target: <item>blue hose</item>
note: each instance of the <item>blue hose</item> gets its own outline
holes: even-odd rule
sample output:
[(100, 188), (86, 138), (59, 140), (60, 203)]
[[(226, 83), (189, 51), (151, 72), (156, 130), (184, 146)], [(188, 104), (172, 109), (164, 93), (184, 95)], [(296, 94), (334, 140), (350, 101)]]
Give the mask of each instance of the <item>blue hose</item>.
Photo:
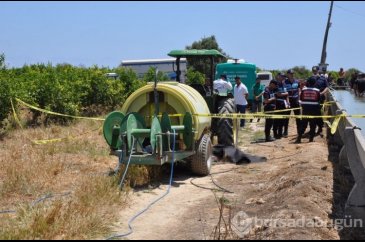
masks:
[[(63, 197), (71, 195), (71, 192), (65, 192), (67, 193), (53, 195), (51, 194), (46, 195), (38, 199), (31, 203), (31, 207), (33, 207), (42, 202), (49, 199), (53, 198), (57, 196), (59, 197)], [(17, 213), (17, 211), (15, 210), (2, 210), (1, 212), (0, 210), (0, 214), (6, 214)]]
[(14, 210), (3, 210), (5, 211), (0, 211), (0, 214), (5, 214), (16, 213), (16, 211)]
[(125, 233), (126, 234), (114, 235), (112, 236), (106, 239), (106, 240), (110, 240), (118, 238), (122, 238), (126, 237), (130, 235), (134, 232), (132, 226), (131, 226), (134, 221), (140, 216), (146, 212), (155, 204), (161, 200), (169, 194), (172, 186), (174, 170), (175, 151), (176, 139), (176, 132), (177, 131), (173, 130), (173, 147), (171, 165), (171, 172), (170, 177), (169, 186), (165, 194), (155, 200), (151, 203), (144, 209), (139, 212), (128, 221), (128, 224), (129, 232)]
[(120, 190), (122, 190), (124, 182), (125, 179), (130, 165), (131, 159), (133, 155), (133, 151), (135, 147), (135, 139), (133, 135), (132, 138), (132, 143), (131, 154), (130, 154), (128, 162), (126, 167), (121, 181), (119, 185)]

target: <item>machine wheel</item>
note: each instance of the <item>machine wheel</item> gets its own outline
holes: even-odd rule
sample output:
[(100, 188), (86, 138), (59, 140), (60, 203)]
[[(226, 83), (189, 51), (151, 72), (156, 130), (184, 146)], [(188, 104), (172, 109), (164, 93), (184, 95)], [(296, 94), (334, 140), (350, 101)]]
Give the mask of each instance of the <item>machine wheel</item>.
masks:
[[(223, 119), (219, 119), (217, 124), (217, 128), (218, 144), (226, 146), (230, 146), (234, 145), (233, 126), (233, 120), (231, 119), (227, 119), (221, 118)], [(230, 114), (235, 113), (235, 108), (234, 99), (228, 99), (221, 101), (219, 104), (219, 109), (218, 107), (219, 114)]]
[(206, 176), (210, 174), (210, 172), (212, 164), (212, 145), (210, 137), (210, 135), (205, 134), (202, 139), (197, 150), (197, 154), (192, 157), (191, 166), (193, 173), (199, 175)]

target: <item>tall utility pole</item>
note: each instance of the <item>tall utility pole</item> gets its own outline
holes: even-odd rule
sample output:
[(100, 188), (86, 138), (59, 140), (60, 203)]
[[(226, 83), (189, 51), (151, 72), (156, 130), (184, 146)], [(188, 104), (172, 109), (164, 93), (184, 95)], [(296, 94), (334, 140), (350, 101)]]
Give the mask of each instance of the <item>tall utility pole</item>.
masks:
[(323, 46), (322, 51), (321, 60), (319, 64), (320, 69), (323, 70), (327, 70), (327, 68), (328, 64), (326, 64), (327, 50), (326, 52), (328, 36), (329, 30), (331, 26), (331, 20), (332, 12), (334, 1), (331, 1), (330, 9), (329, 14), (327, 25), (324, 38)]

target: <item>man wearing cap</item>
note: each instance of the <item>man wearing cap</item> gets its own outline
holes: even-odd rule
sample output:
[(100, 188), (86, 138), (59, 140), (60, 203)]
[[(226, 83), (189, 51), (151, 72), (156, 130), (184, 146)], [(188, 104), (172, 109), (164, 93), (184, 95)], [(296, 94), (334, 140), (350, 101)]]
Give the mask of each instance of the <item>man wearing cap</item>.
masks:
[[(301, 91), (300, 98), (300, 104), (302, 108), (303, 115), (314, 116), (321, 116), (321, 107), (320, 102), (321, 98), (321, 94), (320, 90), (316, 88), (316, 83), (317, 79), (314, 75), (307, 80), (307, 86)], [(295, 143), (301, 143), (302, 136), (304, 132), (304, 128), (305, 128), (310, 124), (309, 142), (314, 142), (315, 132), (316, 127), (320, 119), (315, 119), (303, 119), (301, 123), (301, 127), (302, 131), (298, 135), (297, 139)]]
[[(271, 112), (275, 110), (276, 108), (276, 99), (275, 94), (277, 91), (278, 86), (278, 82), (276, 80), (272, 80), (269, 85), (270, 86), (266, 87), (263, 95), (264, 97), (264, 112)], [(271, 130), (273, 127), (274, 123), (274, 119), (268, 118), (267, 117), (265, 124), (265, 138), (266, 142), (271, 142), (276, 140), (271, 136)]]
[[(234, 99), (236, 107), (238, 113), (242, 113), (245, 114), (246, 112), (246, 108), (248, 104), (247, 100), (248, 96), (248, 90), (246, 86), (242, 83), (240, 77), (238, 76), (235, 77), (236, 84), (234, 88)], [(244, 128), (245, 124), (245, 119), (241, 119), (240, 123), (240, 127), (243, 128)]]
[(214, 81), (213, 84), (214, 91), (219, 93), (217, 94), (220, 96), (227, 96), (228, 91), (231, 90), (232, 90), (232, 84), (228, 81), (227, 80), (227, 76), (223, 74), (220, 77), (220, 79)]
[(317, 76), (318, 78), (319, 74), (319, 66), (313, 66), (312, 69), (313, 76)]
[[(294, 78), (294, 71), (291, 69), (287, 71), (287, 78), (285, 81), (285, 85), (284, 85), (288, 93), (290, 108), (291, 108), (295, 109), (300, 107), (299, 102), (299, 96), (300, 84), (298, 80)], [(289, 119), (285, 119), (284, 129), (284, 133), (283, 136), (286, 137), (288, 136)], [(300, 129), (300, 119), (296, 119), (297, 132), (299, 135)], [(298, 110), (294, 110), (294, 114), (299, 116), (301, 112), (300, 109), (296, 109)], [(292, 114), (290, 110), (287, 114), (288, 115)]]
[[(316, 80), (315, 86), (314, 87), (320, 90), (321, 99), (319, 103), (324, 104), (326, 99), (326, 95), (329, 91), (329, 86), (327, 78), (322, 74), (321, 76), (320, 72), (320, 68), (318, 66), (314, 66), (312, 67), (312, 71), (313, 75), (309, 78), (312, 78)], [(322, 136), (323, 131), (324, 123), (323, 119), (318, 119), (317, 122), (318, 130), (316, 133), (316, 135), (320, 135)], [(308, 124), (308, 121), (305, 126), (305, 123), (301, 125), (302, 127), (301, 129), (302, 135), (304, 134)], [(306, 137), (309, 134), (305, 134)]]
[[(289, 106), (288, 99), (288, 93), (284, 85), (285, 85), (285, 79), (286, 77), (284, 73), (280, 72), (276, 77), (276, 80), (278, 84), (276, 95), (276, 110), (282, 110), (284, 111), (280, 112), (274, 114), (281, 115), (286, 115), (285, 108), (286, 110)], [(283, 136), (284, 127), (285, 121), (284, 119), (276, 119), (274, 123), (274, 135), (275, 139), (281, 139)]]

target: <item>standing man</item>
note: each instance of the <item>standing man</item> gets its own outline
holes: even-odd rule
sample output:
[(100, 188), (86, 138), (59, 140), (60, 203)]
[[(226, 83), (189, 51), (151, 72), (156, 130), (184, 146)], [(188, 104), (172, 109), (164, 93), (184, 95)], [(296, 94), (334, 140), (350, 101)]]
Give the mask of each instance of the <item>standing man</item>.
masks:
[[(263, 95), (264, 97), (264, 112), (270, 112), (275, 111), (276, 107), (276, 99), (275, 94), (277, 91), (278, 86), (278, 82), (276, 80), (272, 80), (269, 85), (270, 86), (266, 87)], [(274, 123), (274, 119), (270, 119), (268, 118), (266, 119), (265, 128), (265, 136), (266, 142), (270, 142), (275, 141), (275, 139), (271, 137), (271, 130), (273, 127)]]
[[(299, 96), (300, 84), (298, 80), (294, 78), (294, 71), (290, 69), (290, 70), (287, 71), (287, 75), (288, 77), (285, 81), (285, 87), (288, 93), (290, 108), (291, 108), (295, 109), (300, 107), (299, 102)], [(284, 137), (287, 137), (288, 135), (289, 119), (285, 119), (284, 130)], [(296, 119), (297, 134), (299, 134), (300, 130), (300, 119)], [(301, 112), (300, 109), (296, 109), (298, 110), (294, 110), (294, 114), (299, 116)], [(286, 114), (291, 115), (291, 111)]]
[[(248, 98), (249, 93), (247, 88), (241, 81), (240, 77), (238, 76), (235, 77), (236, 84), (234, 88), (234, 98), (237, 111), (239, 113), (245, 114), (246, 112), (246, 108), (248, 104), (247, 100)], [(243, 128), (244, 128), (245, 124), (245, 119), (241, 119), (240, 123), (240, 127)]]
[[(252, 88), (253, 95), (252, 112), (253, 113), (261, 112), (263, 100), (263, 96), (265, 89), (263, 85), (261, 84), (261, 80), (258, 76), (256, 79), (256, 83)], [(260, 118), (259, 117), (257, 122), (260, 122)], [(252, 122), (254, 120), (251, 120), (251, 124)]]
[(220, 77), (220, 79), (214, 81), (213, 84), (214, 92), (218, 92), (218, 95), (226, 97), (228, 93), (229, 90), (232, 90), (232, 85), (231, 83), (227, 81), (227, 76), (223, 74)]
[(340, 71), (338, 73), (339, 77), (337, 81), (337, 85), (341, 87), (345, 86), (345, 77), (346, 73), (343, 68), (340, 68)]
[[(313, 67), (314, 70), (313, 73), (316, 78), (316, 82), (315, 87), (316, 88), (320, 90), (321, 99), (320, 101), (322, 105), (325, 103), (326, 99), (326, 94), (330, 91), (329, 89), (329, 85), (327, 79), (324, 75), (326, 73), (321, 73), (321, 75), (320, 75), (318, 66)], [(323, 131), (324, 123), (323, 119), (319, 119), (317, 123), (318, 129), (316, 135), (320, 135), (322, 136)]]
[[(314, 116), (321, 116), (321, 107), (320, 102), (321, 98), (321, 94), (320, 90), (316, 88), (316, 78), (313, 76), (307, 80), (307, 86), (301, 91), (300, 98), (300, 102), (303, 111), (303, 115)], [(298, 137), (295, 143), (301, 143), (302, 136), (304, 132), (304, 128), (308, 126), (308, 122), (310, 125), (309, 142), (314, 142), (315, 132), (318, 121), (322, 119), (320, 118), (316, 119), (303, 119), (301, 123), (301, 127), (302, 131), (298, 133)]]
[[(284, 85), (285, 85), (285, 79), (286, 77), (284, 73), (280, 72), (277, 76), (276, 79), (278, 84), (277, 89), (278, 87), (276, 94), (276, 110), (282, 110), (282, 112), (275, 113), (275, 114), (280, 115), (286, 115), (285, 109), (289, 108), (288, 97), (288, 93)], [(276, 119), (274, 123), (274, 135), (275, 139), (280, 139), (283, 137), (283, 133), (284, 129), (285, 119)]]

